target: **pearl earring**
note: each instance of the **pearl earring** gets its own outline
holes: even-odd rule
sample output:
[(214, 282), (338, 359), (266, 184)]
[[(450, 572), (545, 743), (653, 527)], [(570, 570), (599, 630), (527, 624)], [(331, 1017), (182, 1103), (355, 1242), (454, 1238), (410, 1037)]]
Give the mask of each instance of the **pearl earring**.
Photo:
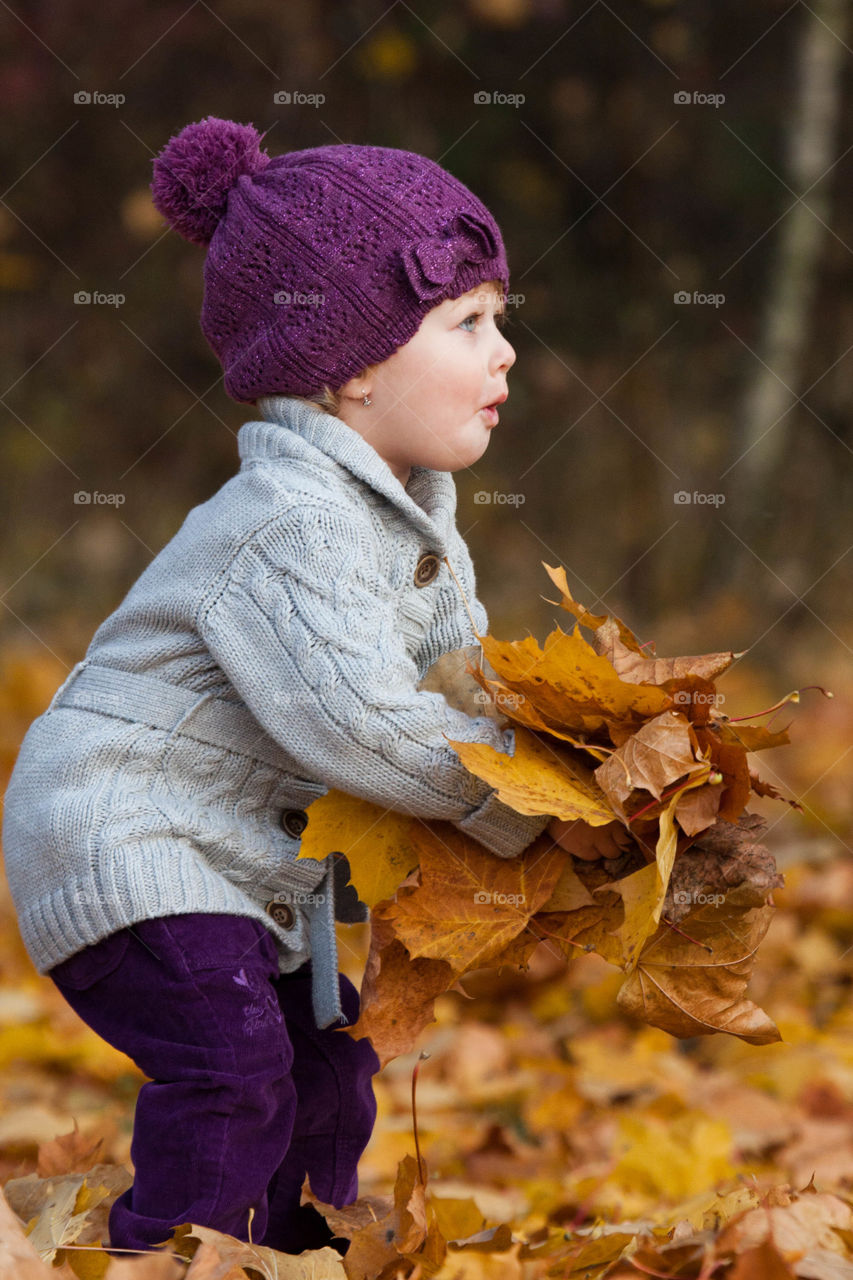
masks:
[(372, 401), (365, 391), (363, 393), (363, 400), (362, 402), (364, 407), (369, 407), (372, 403)]

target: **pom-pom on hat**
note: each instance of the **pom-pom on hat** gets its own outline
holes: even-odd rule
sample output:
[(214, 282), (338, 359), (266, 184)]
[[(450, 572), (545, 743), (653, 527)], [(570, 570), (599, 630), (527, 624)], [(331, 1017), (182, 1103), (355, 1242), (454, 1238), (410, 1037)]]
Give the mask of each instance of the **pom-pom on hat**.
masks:
[(335, 391), (369, 365), (381, 363), (414, 336), (429, 309), (491, 279), (508, 289), (508, 267), (500, 230), (489, 211), (467, 187), (429, 158), (405, 150), (352, 144), (322, 146), (271, 157), (259, 148), (263, 137), (252, 127), (210, 116), (179, 131), (155, 158), (151, 188), (155, 206), (184, 238), (207, 247), (201, 329), (224, 368), (226, 393), (241, 403), (269, 394), (314, 395), (326, 385)]

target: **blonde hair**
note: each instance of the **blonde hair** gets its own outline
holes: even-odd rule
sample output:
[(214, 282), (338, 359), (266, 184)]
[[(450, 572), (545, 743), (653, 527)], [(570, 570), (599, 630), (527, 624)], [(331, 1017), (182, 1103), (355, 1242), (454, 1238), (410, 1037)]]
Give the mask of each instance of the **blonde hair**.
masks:
[[(335, 390), (324, 384), (318, 392), (308, 396), (296, 396), (292, 398), (316, 407), (334, 416), (340, 416), (341, 400), (340, 389)], [(359, 378), (364, 378), (377, 366), (368, 366), (355, 376)]]
[(320, 391), (310, 396), (299, 396), (294, 398), (306, 403), (317, 407), (331, 415), (338, 416), (340, 408), (340, 394), (324, 384)]

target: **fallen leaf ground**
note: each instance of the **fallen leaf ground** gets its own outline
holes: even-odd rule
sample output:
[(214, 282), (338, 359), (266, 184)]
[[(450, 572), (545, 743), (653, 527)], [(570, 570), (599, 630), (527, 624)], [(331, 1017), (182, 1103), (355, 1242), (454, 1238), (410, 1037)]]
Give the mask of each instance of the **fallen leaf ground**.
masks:
[[(772, 1277), (776, 1259), (760, 1251), (769, 1229), (786, 1246), (791, 1276), (853, 1275), (847, 1225), (833, 1221), (853, 1195), (853, 867), (834, 805), (840, 793), (837, 773), (814, 811), (779, 822), (771, 843), (787, 882), (774, 896), (778, 909), (760, 951), (750, 992), (780, 1026), (783, 1042), (757, 1048), (723, 1035), (683, 1042), (618, 1015), (614, 996), (623, 976), (592, 954), (567, 965), (541, 944), (528, 972), (476, 973), (464, 979), (470, 1000), (455, 991), (438, 998), (436, 1022), (423, 1033), (418, 1095), (420, 1141), (435, 1196), (473, 1196), (490, 1225), (507, 1222), (518, 1240), (560, 1227), (576, 1231), (600, 1222), (631, 1237), (658, 1228), (701, 1229), (722, 1238), (746, 1191), (816, 1187), (793, 1206), (763, 1209), (755, 1220), (741, 1219), (731, 1251), (739, 1261), (717, 1275)], [(5, 883), (0, 882), (0, 1183), (29, 1173), (50, 1174), (50, 1142), (76, 1125), (95, 1146), (91, 1164), (115, 1161), (128, 1167), (134, 1099), (142, 1078), (127, 1059), (107, 1046), (81, 1023), (47, 980), (37, 977), (20, 941)], [(391, 1061), (376, 1082), (380, 1118), (361, 1165), (361, 1195), (392, 1195), (398, 1162), (412, 1153), (411, 1082), (416, 1053)], [(523, 1262), (508, 1253), (467, 1255), (454, 1274), (465, 1277), (545, 1275), (545, 1262)], [(367, 925), (339, 926), (342, 968), (358, 983), (367, 952)], [(841, 758), (850, 728), (836, 707), (819, 740), (828, 768)], [(643, 1275), (642, 1267), (622, 1262), (609, 1275)], [(800, 792), (816, 776), (813, 756), (800, 778)], [(695, 1275), (670, 1269), (658, 1259), (663, 1274)]]

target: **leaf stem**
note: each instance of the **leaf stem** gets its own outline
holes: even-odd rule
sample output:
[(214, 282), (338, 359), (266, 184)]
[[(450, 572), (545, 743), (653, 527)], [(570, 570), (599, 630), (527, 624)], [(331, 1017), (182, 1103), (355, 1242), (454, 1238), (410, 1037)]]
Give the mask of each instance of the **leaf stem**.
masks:
[(684, 783), (677, 783), (672, 788), (662, 791), (661, 795), (659, 799), (654, 799), (636, 812), (627, 820), (629, 825), (635, 821), (648, 811), (672, 796), (684, 787)]
[(812, 689), (818, 689), (826, 698), (834, 698), (834, 694), (818, 685), (811, 685), (798, 688), (784, 696), (779, 702), (764, 710), (748, 715), (736, 717), (723, 717), (727, 723), (735, 723), (753, 719), (767, 715), (778, 710), (789, 702), (799, 703), (799, 696), (801, 692)]
[(539, 940), (544, 941), (547, 936), (569, 944), (585, 952), (587, 951), (587, 946), (577, 942), (558, 933), (553, 932), (545, 928), (541, 921), (535, 920), (532, 916), (528, 923), (528, 927), (532, 927), (535, 923), (535, 928), (541, 930), (544, 936)]
[(412, 1110), (414, 1139), (418, 1169), (418, 1177), (422, 1187), (426, 1190), (426, 1181), (424, 1176), (422, 1160), (420, 1151), (416, 1109), (416, 1085), (421, 1061), (427, 1059), (432, 1055), (422, 1050), (413, 1070), (412, 1081)]
[(709, 944), (704, 944), (692, 937), (682, 930), (664, 915), (663, 921), (669, 928), (687, 940), (705, 950), (710, 954), (713, 954), (713, 949)]

